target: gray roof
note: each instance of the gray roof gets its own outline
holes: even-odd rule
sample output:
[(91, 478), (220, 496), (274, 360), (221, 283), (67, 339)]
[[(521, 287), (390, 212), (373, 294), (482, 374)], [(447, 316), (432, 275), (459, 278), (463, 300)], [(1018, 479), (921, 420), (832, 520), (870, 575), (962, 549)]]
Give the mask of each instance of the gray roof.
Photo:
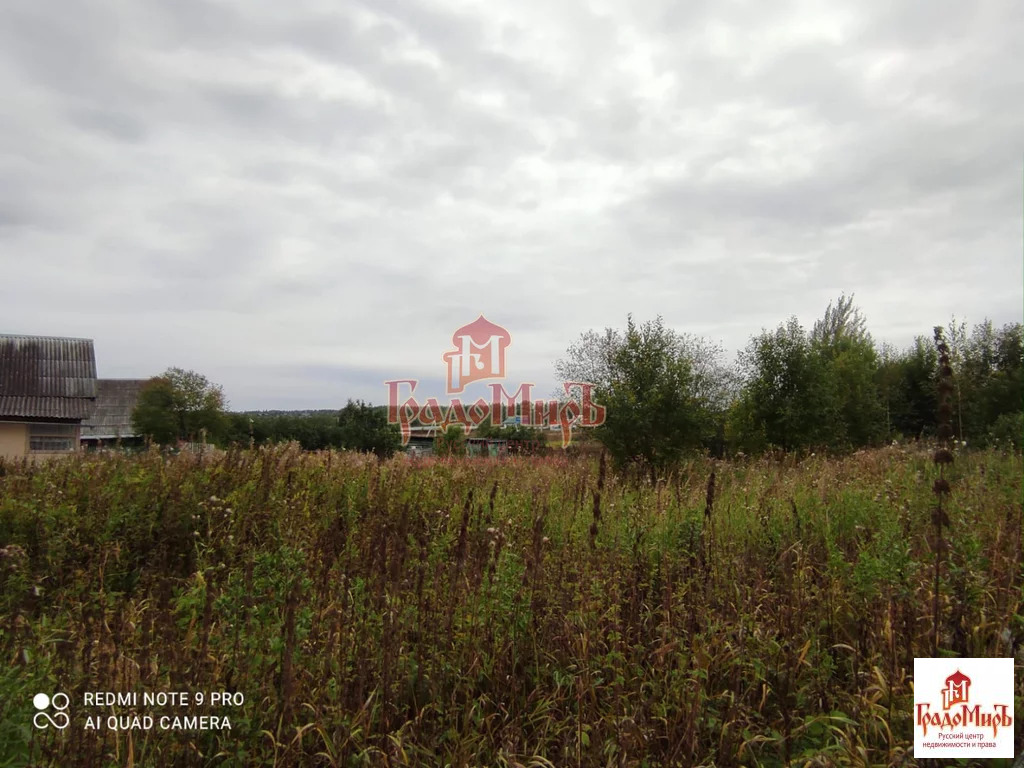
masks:
[(98, 379), (97, 384), (97, 397), (92, 411), (82, 423), (81, 439), (111, 439), (132, 437), (136, 434), (132, 422), (132, 413), (136, 405), (141, 387), (149, 380), (143, 379)]
[(93, 341), (88, 339), (11, 335), (0, 335), (0, 418), (42, 418), (60, 420), (81, 420), (89, 414), (96, 394), (96, 367)]

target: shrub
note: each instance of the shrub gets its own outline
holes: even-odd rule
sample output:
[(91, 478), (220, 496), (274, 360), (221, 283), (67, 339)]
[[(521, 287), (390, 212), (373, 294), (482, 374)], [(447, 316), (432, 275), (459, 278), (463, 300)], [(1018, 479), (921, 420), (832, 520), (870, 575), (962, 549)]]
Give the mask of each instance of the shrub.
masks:
[(1017, 450), (1021, 450), (1024, 439), (1024, 411), (1019, 411), (1015, 413), (1005, 413), (998, 417), (989, 432), (989, 440), (1004, 445), (1011, 445)]

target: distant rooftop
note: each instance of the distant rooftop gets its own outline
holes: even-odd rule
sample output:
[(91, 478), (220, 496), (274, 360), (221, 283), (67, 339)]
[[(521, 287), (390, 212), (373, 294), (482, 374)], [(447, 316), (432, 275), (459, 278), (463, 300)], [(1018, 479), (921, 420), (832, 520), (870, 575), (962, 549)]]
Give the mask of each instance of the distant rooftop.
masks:
[(81, 435), (82, 439), (116, 439), (136, 436), (132, 422), (132, 413), (136, 405), (141, 388), (148, 379), (98, 379), (97, 384), (97, 397), (92, 411), (82, 423)]
[(88, 339), (42, 336), (0, 335), (0, 418), (41, 418), (65, 420), (80, 420), (89, 415), (96, 395), (96, 368), (93, 341)]

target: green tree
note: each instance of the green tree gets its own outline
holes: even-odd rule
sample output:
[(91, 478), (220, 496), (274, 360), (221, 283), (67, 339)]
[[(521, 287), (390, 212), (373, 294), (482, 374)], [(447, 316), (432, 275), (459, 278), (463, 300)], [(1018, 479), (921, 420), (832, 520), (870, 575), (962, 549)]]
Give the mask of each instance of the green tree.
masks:
[(814, 353), (823, 357), (833, 402), (828, 410), (837, 417), (833, 420), (829, 442), (832, 447), (842, 449), (877, 444), (885, 435), (885, 413), (878, 389), (878, 356), (864, 318), (853, 303), (853, 298), (842, 295), (834, 307), (831, 301), (822, 318), (816, 322), (811, 335), (811, 347)]
[(251, 438), (254, 444), (297, 441), (304, 450), (320, 450), (343, 447), (342, 430), (339, 424), (339, 410), (324, 410), (311, 412), (253, 412), (228, 414), (229, 424), (226, 441), (247, 446)]
[(999, 416), (995, 421), (986, 437), (986, 442), (993, 444), (1000, 444), (1013, 447), (1020, 450), (1024, 441), (1024, 412), (1018, 411), (1005, 413)]
[(444, 432), (438, 436), (435, 443), (435, 454), (442, 457), (453, 456), (465, 456), (467, 452), (466, 436), (461, 426), (452, 424)]
[(349, 399), (345, 407), (340, 411), (338, 419), (340, 447), (352, 450), (371, 452), (381, 458), (388, 458), (401, 448), (401, 433), (398, 426), (387, 421), (386, 408), (371, 406), (362, 401), (354, 401)]
[(888, 398), (894, 388), (895, 368), (887, 369), (887, 377), (880, 376), (878, 356), (864, 319), (851, 298), (843, 295), (835, 304), (831, 303), (808, 334), (794, 317), (773, 332), (764, 331), (752, 340), (740, 357), (744, 376), (742, 394), (730, 412), (729, 437), (734, 446), (756, 451), (771, 446), (790, 450), (826, 448), (844, 450), (879, 442), (886, 433), (886, 405), (879, 393), (880, 381), (886, 381)]
[(845, 342), (864, 343), (871, 344), (871, 338), (866, 329), (866, 320), (853, 303), (853, 295), (847, 297), (843, 293), (834, 305), (830, 302), (822, 318), (816, 321), (811, 332), (811, 342), (816, 345), (827, 348), (838, 346)]
[(173, 387), (169, 379), (162, 377), (155, 377), (146, 382), (140, 390), (137, 404), (133, 411), (132, 418), (135, 431), (162, 445), (173, 443), (179, 435), (178, 422), (174, 412), (174, 398)]
[(225, 402), (222, 388), (198, 373), (177, 368), (170, 368), (161, 375), (150, 380), (142, 387), (132, 418), (136, 431), (161, 444), (168, 444), (180, 439), (195, 440), (205, 433), (209, 438), (218, 439), (226, 427)]
[(1009, 324), (998, 330), (987, 319), (974, 327), (970, 336), (964, 336), (957, 354), (959, 365), (953, 365), (956, 393), (954, 426), (960, 439), (984, 442), (995, 424), (1003, 416), (1020, 412), (1024, 404), (1024, 387), (1022, 383), (1022, 369), (1024, 365), (1024, 349), (1022, 345), (1022, 327), (1020, 323)]
[[(692, 358), (678, 335), (665, 326), (661, 317), (638, 326), (629, 315), (626, 330), (612, 347), (607, 362), (607, 380), (594, 382), (596, 400), (606, 408), (606, 421), (595, 433), (619, 468), (632, 465), (652, 478), (677, 462), (686, 450), (698, 447), (703, 439), (714, 434), (709, 398), (701, 396)], [(571, 370), (563, 366), (560, 371), (572, 374)]]
[(934, 431), (935, 416), (938, 405), (935, 380), (938, 364), (937, 354), (933, 342), (924, 336), (918, 335), (909, 349), (897, 351), (890, 347), (884, 347), (880, 357), (876, 376), (877, 386), (886, 424), (886, 439), (901, 436), (907, 438), (919, 438)]
[[(565, 357), (555, 363), (556, 375), (563, 382), (571, 381), (592, 383), (605, 389), (609, 386), (613, 375), (614, 357), (617, 351), (623, 346), (624, 340), (621, 332), (607, 327), (602, 334), (592, 329), (581, 334), (579, 338), (568, 347)], [(555, 392), (557, 398), (565, 395), (561, 392)]]
[[(700, 447), (719, 455), (724, 447), (724, 421), (730, 402), (734, 399), (738, 381), (734, 371), (722, 362), (723, 350), (706, 339), (667, 328), (661, 317), (637, 327), (630, 315), (625, 332), (608, 328), (601, 333), (591, 330), (584, 333), (568, 349), (565, 357), (555, 363), (556, 375), (563, 381), (588, 382), (594, 384), (595, 402), (606, 407), (614, 400), (622, 411), (616, 417), (607, 409), (606, 425), (594, 433), (621, 467), (623, 462), (641, 464), (651, 473), (672, 463), (685, 449)], [(681, 414), (671, 410), (658, 412), (650, 407), (655, 396), (665, 409), (681, 409)], [(664, 388), (677, 385), (684, 388), (670, 399)], [(656, 387), (647, 397), (641, 390), (648, 382)], [(627, 437), (625, 431), (636, 428), (644, 433)], [(629, 393), (632, 389), (639, 402), (632, 403)]]
[[(997, 330), (987, 318), (968, 333), (966, 322), (954, 318), (944, 330), (950, 350), (953, 383), (951, 424), (957, 438), (983, 444), (998, 434), (1010, 434), (1024, 403), (1024, 332), (1020, 323), (1008, 324)], [(899, 435), (916, 438), (933, 433), (937, 408), (936, 385), (938, 363), (934, 345), (928, 337), (918, 335), (909, 349), (899, 351), (884, 345), (878, 361), (876, 380), (888, 438)]]
[(827, 445), (834, 434), (838, 416), (833, 398), (829, 390), (832, 383), (824, 358), (812, 346), (811, 339), (795, 317), (772, 332), (765, 331), (753, 338), (739, 357), (745, 382), (741, 395), (730, 414), (729, 433), (733, 447), (749, 451), (757, 451), (771, 446), (791, 450)]

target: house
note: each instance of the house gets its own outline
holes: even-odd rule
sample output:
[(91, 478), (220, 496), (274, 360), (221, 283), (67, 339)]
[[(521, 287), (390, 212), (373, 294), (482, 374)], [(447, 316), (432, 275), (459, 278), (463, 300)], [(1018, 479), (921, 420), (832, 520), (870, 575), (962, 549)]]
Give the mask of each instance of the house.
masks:
[(469, 437), (466, 442), (467, 455), (472, 456), (503, 457), (508, 455), (508, 441), (502, 439), (480, 438), (475, 438)]
[[(436, 447), (441, 431), (435, 426), (418, 426), (410, 428), (410, 436), (407, 447), (407, 452), (413, 456), (423, 457), (434, 455), (436, 451)], [(480, 438), (469, 436), (466, 440), (466, 456), (477, 456), (503, 457), (509, 454), (509, 440), (493, 438)]]
[(147, 379), (97, 379), (97, 394), (92, 411), (82, 423), (81, 430), (81, 443), (83, 447), (99, 447), (105, 444), (140, 445), (144, 442), (142, 436), (137, 434), (132, 423), (132, 414), (136, 406), (142, 386), (146, 383)]
[(436, 442), (436, 438), (432, 436), (426, 436), (422, 434), (414, 434), (409, 439), (407, 449), (408, 455), (422, 457), (433, 455)]
[(79, 449), (80, 424), (92, 411), (97, 392), (96, 366), (93, 341), (89, 339), (14, 335), (0, 335), (0, 458), (15, 458), (25, 456), (37, 458), (73, 453)]

